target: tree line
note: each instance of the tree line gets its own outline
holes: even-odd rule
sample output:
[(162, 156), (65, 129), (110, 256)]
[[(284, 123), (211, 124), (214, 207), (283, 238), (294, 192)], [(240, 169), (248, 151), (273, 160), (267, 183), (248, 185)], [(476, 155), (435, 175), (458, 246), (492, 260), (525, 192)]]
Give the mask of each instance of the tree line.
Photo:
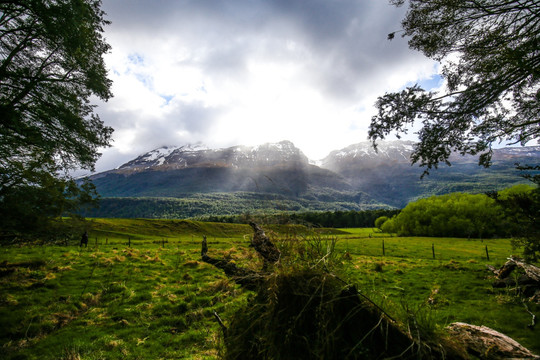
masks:
[(220, 216), (206, 216), (197, 218), (197, 220), (213, 222), (236, 223), (248, 223), (252, 220), (256, 220), (266, 224), (300, 224), (313, 227), (340, 228), (371, 227), (375, 227), (375, 220), (383, 216), (389, 217), (397, 214), (401, 211), (397, 209), (380, 209), (376, 210), (352, 211), (315, 211), (307, 212), (283, 213), (267, 215), (253, 215), (248, 213), (240, 215)]

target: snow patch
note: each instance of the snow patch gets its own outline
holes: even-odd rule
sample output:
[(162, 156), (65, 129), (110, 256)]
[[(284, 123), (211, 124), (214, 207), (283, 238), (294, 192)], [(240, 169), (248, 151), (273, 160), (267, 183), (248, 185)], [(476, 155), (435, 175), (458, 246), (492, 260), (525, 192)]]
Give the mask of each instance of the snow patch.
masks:
[(159, 148), (151, 151), (146, 154), (143, 155), (142, 160), (145, 161), (152, 162), (150, 161), (155, 161), (161, 158), (167, 157), (169, 155), (178, 148), (176, 147), (166, 147)]

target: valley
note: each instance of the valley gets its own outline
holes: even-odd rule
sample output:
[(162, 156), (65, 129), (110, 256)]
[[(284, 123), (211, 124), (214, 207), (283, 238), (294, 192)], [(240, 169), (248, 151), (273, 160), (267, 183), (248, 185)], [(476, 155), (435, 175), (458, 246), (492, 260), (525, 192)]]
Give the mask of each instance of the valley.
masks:
[(200, 146), (167, 147), (154, 150), (138, 157), (115, 169), (90, 176), (102, 198), (101, 209), (86, 211), (87, 216), (110, 217), (182, 218), (210, 215), (237, 215), (245, 213), (265, 213), (309, 211), (338, 211), (401, 208), (411, 201), (430, 196), (456, 192), (480, 193), (499, 190), (520, 183), (528, 183), (515, 168), (515, 163), (535, 164), (540, 157), (540, 146), (494, 149), (493, 165), (487, 169), (478, 166), (477, 159), (471, 156), (463, 157), (455, 155), (451, 158), (452, 166), (443, 165), (421, 179), (423, 169), (411, 164), (409, 159), (415, 143), (403, 141), (380, 143), (376, 152), (369, 142), (360, 143), (332, 152), (322, 160), (311, 161), (288, 140), (254, 147), (239, 146), (222, 149), (210, 149)]

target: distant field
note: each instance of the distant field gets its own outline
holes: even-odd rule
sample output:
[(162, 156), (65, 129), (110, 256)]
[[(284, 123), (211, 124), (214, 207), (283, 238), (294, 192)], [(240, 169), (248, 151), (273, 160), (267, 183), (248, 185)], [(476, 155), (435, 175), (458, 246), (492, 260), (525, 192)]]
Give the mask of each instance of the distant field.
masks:
[(442, 238), (420, 237), (397, 237), (382, 233), (377, 229), (361, 228), (363, 229), (340, 229), (351, 233), (348, 235), (335, 235), (339, 240), (339, 247), (355, 255), (383, 256), (383, 242), (385, 256), (421, 259), (454, 260), (463, 260), (486, 261), (489, 255), (490, 263), (503, 262), (514, 252), (519, 253), (511, 248), (509, 240), (505, 239), (483, 239)]
[[(200, 261), (200, 242), (203, 234), (208, 236), (211, 256), (233, 258), (239, 265), (257, 267), (262, 265), (248, 244), (251, 231), (247, 225), (235, 225), (176, 221), (120, 220), (95, 219), (88, 248), (81, 249), (74, 243), (69, 246), (29, 246), (0, 248), (0, 345), (5, 359), (146, 359), (169, 358), (214, 359), (220, 355), (221, 333), (213, 315), (216, 310), (225, 322), (246, 300), (249, 294), (227, 279), (222, 272)], [(526, 327), (531, 318), (511, 289), (496, 290), (491, 287), (490, 272), (486, 270), (486, 264), (500, 266), (513, 251), (508, 240), (478, 240), (435, 238), (398, 238), (379, 233), (374, 229), (341, 229), (333, 234), (314, 235), (318, 240), (337, 239), (337, 252), (342, 258), (340, 272), (347, 282), (356, 284), (361, 291), (398, 320), (413, 315), (428, 325), (440, 329), (454, 320), (489, 326), (506, 334), (540, 354), (540, 336)], [(304, 240), (311, 237), (304, 227), (274, 227), (265, 229), (278, 242)], [(529, 304), (530, 311), (540, 314), (540, 306)], [(486, 260), (485, 246), (489, 251), (490, 261)], [(381, 253), (383, 239), (385, 248), (385, 256)], [(432, 244), (436, 252), (433, 260)]]

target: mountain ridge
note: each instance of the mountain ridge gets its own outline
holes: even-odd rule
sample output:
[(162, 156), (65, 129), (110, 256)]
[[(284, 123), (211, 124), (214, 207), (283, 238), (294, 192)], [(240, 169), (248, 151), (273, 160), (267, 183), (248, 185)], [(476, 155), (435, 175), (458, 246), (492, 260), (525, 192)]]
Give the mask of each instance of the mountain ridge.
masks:
[(154, 169), (162, 168), (167, 169), (174, 169), (198, 166), (228, 166), (237, 168), (256, 165), (269, 166), (292, 161), (307, 165), (309, 162), (307, 158), (300, 149), (296, 148), (292, 142), (286, 140), (276, 143), (267, 143), (260, 145), (251, 147), (240, 145), (225, 148), (211, 149), (205, 146), (199, 144), (193, 145), (190, 144), (177, 147), (171, 147), (167, 146), (158, 148), (141, 155), (134, 159), (122, 165), (114, 170), (131, 170)]
[[(287, 206), (289, 212), (310, 210), (310, 201), (317, 210), (324, 210), (326, 203), (328, 210), (356, 210), (380, 208), (399, 208), (418, 198), (455, 191), (476, 192), (495, 190), (527, 181), (520, 178), (514, 167), (514, 162), (537, 163), (540, 158), (540, 146), (494, 149), (493, 165), (489, 170), (479, 167), (474, 157), (452, 156), (452, 167), (442, 166), (423, 180), (419, 180), (424, 169), (410, 164), (410, 155), (414, 148), (414, 142), (400, 141), (380, 143), (376, 152), (369, 142), (361, 142), (331, 152), (316, 165), (298, 148), (291, 142), (286, 140), (276, 143), (267, 143), (256, 146), (239, 146), (217, 149), (211, 149), (200, 144), (158, 148), (141, 155), (117, 168), (90, 177), (103, 197), (111, 199), (118, 198), (161, 198), (196, 199), (198, 194), (231, 194), (221, 198), (228, 199), (235, 194), (253, 194), (253, 198), (240, 196), (247, 206), (238, 205), (238, 213), (253, 206), (247, 202), (273, 195), (279, 195), (294, 205)], [(279, 207), (267, 203), (258, 210), (274, 211)]]

